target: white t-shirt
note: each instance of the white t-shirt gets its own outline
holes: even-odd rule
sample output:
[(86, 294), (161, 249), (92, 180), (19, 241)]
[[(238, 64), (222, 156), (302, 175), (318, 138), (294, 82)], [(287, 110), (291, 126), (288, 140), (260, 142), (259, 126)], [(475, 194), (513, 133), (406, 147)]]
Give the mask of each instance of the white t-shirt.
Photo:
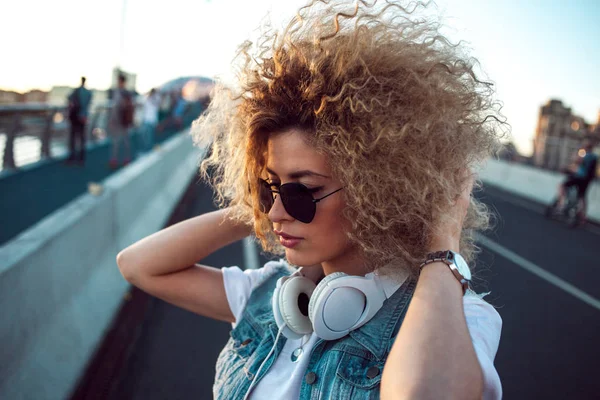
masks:
[(160, 96), (156, 93), (151, 96), (149, 95), (146, 99), (143, 106), (143, 122), (151, 124), (158, 124), (158, 115), (160, 103)]
[[(468, 294), (463, 297), (463, 302), (467, 325), (473, 342), (474, 348), (482, 368), (484, 379), (484, 400), (491, 400), (502, 399), (502, 390), (500, 380), (493, 363), (499, 344), (502, 321), (496, 310), (489, 304), (475, 294)], [(249, 398), (255, 400), (298, 399), (300, 394), (300, 387), (310, 359), (310, 354), (318, 338), (314, 333), (298, 340), (287, 340), (281, 352), (268, 372), (258, 383), (253, 390)], [(269, 262), (263, 268), (243, 271), (237, 267), (222, 268), (225, 290), (229, 305), (236, 322), (241, 317), (252, 290), (276, 272), (277, 263)], [(295, 363), (291, 360), (292, 353), (302, 345), (303, 353)]]

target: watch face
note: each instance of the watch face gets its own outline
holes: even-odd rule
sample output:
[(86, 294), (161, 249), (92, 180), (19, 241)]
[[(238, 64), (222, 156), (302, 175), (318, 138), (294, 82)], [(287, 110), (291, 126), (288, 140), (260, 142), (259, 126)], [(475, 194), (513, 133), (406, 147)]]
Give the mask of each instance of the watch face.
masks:
[(459, 272), (465, 279), (470, 281), (471, 279), (471, 272), (469, 267), (464, 259), (460, 254), (456, 253), (454, 253), (454, 263), (456, 266)]

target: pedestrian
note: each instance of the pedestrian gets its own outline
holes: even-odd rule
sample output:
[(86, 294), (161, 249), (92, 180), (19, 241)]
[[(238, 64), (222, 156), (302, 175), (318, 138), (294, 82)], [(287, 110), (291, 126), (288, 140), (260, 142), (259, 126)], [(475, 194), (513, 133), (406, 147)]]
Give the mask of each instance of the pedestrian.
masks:
[(181, 92), (181, 88), (170, 91), (169, 95), (165, 96), (168, 100), (166, 106), (168, 110), (165, 117), (158, 126), (157, 131), (161, 133), (173, 128), (177, 129), (181, 129), (183, 122), (183, 116), (187, 106), (187, 103), (183, 97)]
[(85, 164), (86, 144), (86, 125), (88, 118), (90, 105), (92, 98), (92, 92), (85, 87), (86, 77), (81, 77), (81, 83), (79, 87), (72, 91), (68, 98), (68, 118), (70, 122), (69, 147), (69, 155), (67, 159), (67, 163), (77, 163), (81, 165)]
[[(488, 210), (472, 196), (474, 166), (499, 148), (499, 117), (491, 85), (477, 77), (475, 60), (465, 55), (465, 50), (444, 38), (426, 3), (374, 2), (313, 1), (299, 10), (284, 32), (266, 31), (254, 45), (248, 41), (238, 50), (241, 61), (237, 83), (216, 89), (208, 109), (193, 126), (195, 143), (213, 149), (201, 166), (202, 175), (212, 183), (222, 209), (191, 218), (145, 238), (120, 252), (116, 260), (123, 276), (142, 290), (200, 315), (232, 323), (231, 336), (216, 362), (214, 399), (500, 399), (503, 391), (493, 362), (499, 343), (502, 320), (495, 309), (469, 287), (476, 248), (473, 232), (487, 227)], [(214, 252), (253, 233), (264, 249), (282, 258), (256, 269), (218, 268), (196, 264)]]
[(131, 156), (129, 132), (133, 125), (135, 108), (134, 101), (134, 95), (125, 88), (126, 78), (123, 74), (118, 75), (118, 87), (113, 90), (112, 101), (108, 124), (108, 130), (112, 140), (112, 147), (111, 158), (108, 165), (112, 169), (119, 167), (119, 151), (122, 145), (124, 148), (124, 158), (121, 165), (127, 165), (131, 160)]
[(173, 119), (175, 127), (178, 130), (182, 129), (184, 120), (185, 113), (187, 109), (188, 103), (181, 93), (180, 93), (175, 105), (173, 112)]
[(150, 152), (154, 144), (154, 137), (158, 121), (158, 115), (161, 102), (161, 97), (159, 93), (156, 89), (152, 88), (149, 93), (144, 103), (143, 110), (142, 125), (141, 129), (142, 149), (143, 152)]

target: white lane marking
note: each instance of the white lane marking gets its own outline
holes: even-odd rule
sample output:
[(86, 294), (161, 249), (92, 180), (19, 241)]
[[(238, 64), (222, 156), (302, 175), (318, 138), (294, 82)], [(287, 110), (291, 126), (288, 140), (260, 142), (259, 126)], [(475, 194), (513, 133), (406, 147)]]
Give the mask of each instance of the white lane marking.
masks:
[(543, 279), (586, 303), (599, 310), (600, 310), (600, 301), (569, 283), (538, 266), (499, 244), (480, 234), (476, 234), (476, 241), (485, 247), (494, 252), (511, 261), (526, 270)]
[(244, 238), (243, 242), (244, 260), (244, 269), (259, 269), (259, 262), (258, 251), (255, 243), (252, 237), (248, 236), (248, 237)]

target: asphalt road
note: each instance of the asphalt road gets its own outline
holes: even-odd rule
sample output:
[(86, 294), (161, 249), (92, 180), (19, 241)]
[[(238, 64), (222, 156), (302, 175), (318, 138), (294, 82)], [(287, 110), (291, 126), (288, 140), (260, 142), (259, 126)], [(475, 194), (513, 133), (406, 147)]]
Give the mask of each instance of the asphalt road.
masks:
[[(503, 319), (503, 329), (500, 347), (495, 363), (502, 381), (505, 399), (598, 399), (600, 395), (600, 301), (600, 262), (597, 255), (600, 244), (600, 230), (596, 227), (572, 230), (562, 223), (545, 219), (540, 206), (490, 188), (477, 195), (499, 214), (495, 229), (487, 234), (475, 267), (475, 288), (479, 291), (492, 291), (486, 299), (497, 308)], [(213, 321), (176, 308), (156, 299), (148, 298), (143, 323), (137, 323), (135, 337), (127, 342), (127, 355), (111, 374), (113, 380), (91, 372), (83, 382), (89, 389), (94, 382), (104, 379), (111, 395), (103, 398), (147, 400), (170, 399), (211, 399), (215, 359), (228, 338), (229, 325)], [(189, 191), (182, 205), (179, 218), (186, 218), (212, 209), (210, 191), (198, 184)], [(214, 254), (203, 262), (217, 267), (243, 264), (242, 244), (234, 244)], [(91, 390), (80, 390), (78, 398), (100, 398)], [(135, 321), (125, 313), (120, 321)], [(109, 345), (103, 353), (106, 358), (113, 346)]]
[[(598, 256), (600, 245), (600, 229), (594, 226), (572, 230), (561, 222), (544, 219), (542, 207), (497, 190), (487, 188), (480, 197), (500, 216), (495, 230), (485, 236), (505, 249), (492, 251), (484, 246), (478, 261), (480, 270), (479, 275), (485, 282), (478, 282), (478, 287), (492, 291), (487, 300), (497, 307), (504, 322), (500, 346), (495, 363), (501, 377), (505, 399), (600, 399), (600, 263)], [(507, 249), (553, 275), (543, 278), (527, 270), (528, 264), (515, 262), (506, 258)], [(594, 298), (587, 303), (585, 294)]]

